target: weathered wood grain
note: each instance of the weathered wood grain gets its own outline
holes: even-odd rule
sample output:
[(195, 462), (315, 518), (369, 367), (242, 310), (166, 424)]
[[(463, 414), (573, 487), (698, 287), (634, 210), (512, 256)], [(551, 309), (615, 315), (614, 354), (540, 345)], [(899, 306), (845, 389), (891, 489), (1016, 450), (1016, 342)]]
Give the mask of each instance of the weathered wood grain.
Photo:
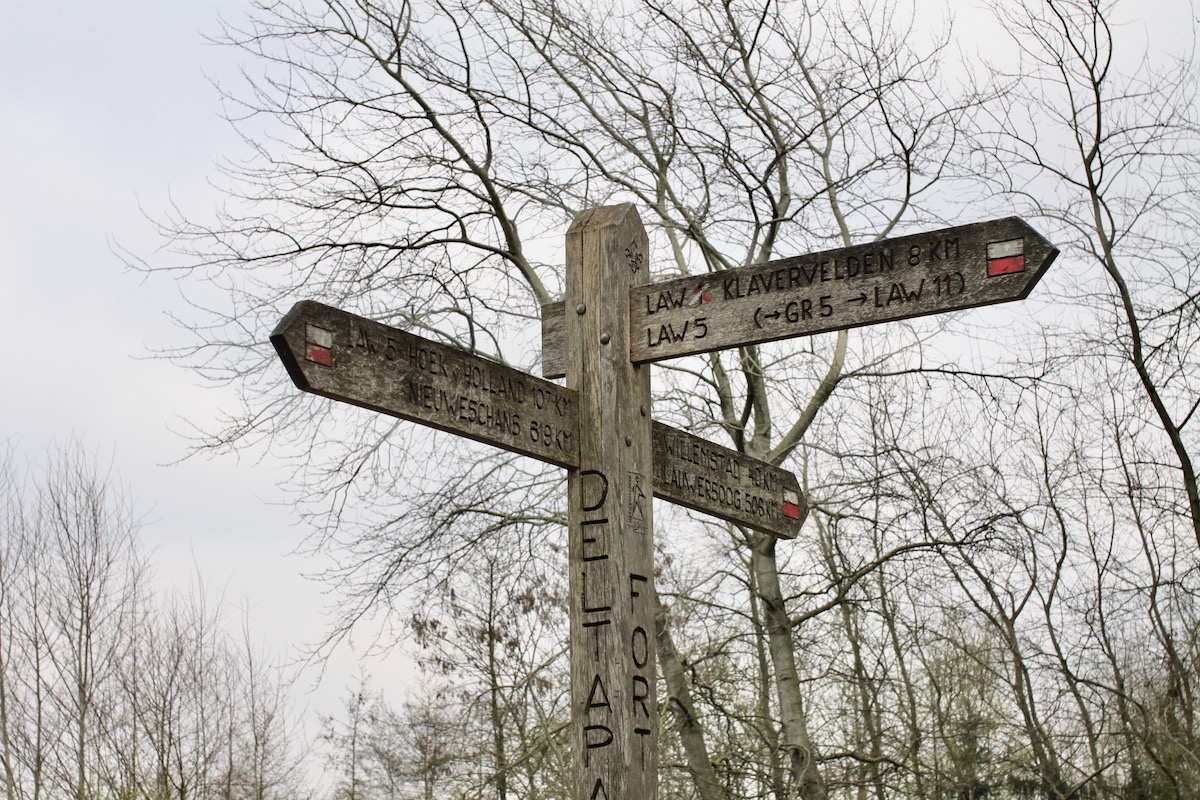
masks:
[(303, 301), (295, 305), (274, 330), (270, 338), (294, 383), (302, 390), (453, 433), (560, 466), (571, 467), (579, 465), (578, 408), (575, 392), (512, 368), (317, 302)]
[(565, 303), (561, 301), (547, 303), (541, 307), (542, 374), (544, 378), (553, 380), (565, 377), (566, 365), (564, 317)]

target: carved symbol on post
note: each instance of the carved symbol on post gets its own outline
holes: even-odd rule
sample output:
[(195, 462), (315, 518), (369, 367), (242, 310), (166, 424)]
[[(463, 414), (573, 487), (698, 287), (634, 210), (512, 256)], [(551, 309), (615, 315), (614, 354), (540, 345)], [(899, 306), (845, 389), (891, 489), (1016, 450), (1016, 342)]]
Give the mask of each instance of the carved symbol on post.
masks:
[(629, 496), (628, 501), (629, 505), (628, 520), (631, 526), (639, 533), (645, 533), (647, 523), (645, 510), (646, 496), (644, 489), (644, 477), (638, 473), (628, 472), (628, 478)]
[(640, 249), (639, 243), (635, 238), (625, 250), (632, 273), (637, 273), (643, 265), (644, 261), (644, 257)]

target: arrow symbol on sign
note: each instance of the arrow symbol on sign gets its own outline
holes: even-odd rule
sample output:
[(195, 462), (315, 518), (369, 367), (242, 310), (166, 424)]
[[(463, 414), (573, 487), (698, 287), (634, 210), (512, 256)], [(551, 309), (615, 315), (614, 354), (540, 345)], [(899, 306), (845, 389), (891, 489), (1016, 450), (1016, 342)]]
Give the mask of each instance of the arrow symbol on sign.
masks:
[(755, 323), (758, 328), (763, 328), (764, 326), (761, 320), (762, 317), (773, 320), (778, 320), (781, 316), (781, 312), (777, 310), (769, 313), (764, 313), (762, 308), (758, 307), (755, 311), (754, 318)]
[(858, 296), (849, 298), (846, 302), (850, 303), (865, 304), (867, 300), (867, 296), (866, 292), (864, 292)]

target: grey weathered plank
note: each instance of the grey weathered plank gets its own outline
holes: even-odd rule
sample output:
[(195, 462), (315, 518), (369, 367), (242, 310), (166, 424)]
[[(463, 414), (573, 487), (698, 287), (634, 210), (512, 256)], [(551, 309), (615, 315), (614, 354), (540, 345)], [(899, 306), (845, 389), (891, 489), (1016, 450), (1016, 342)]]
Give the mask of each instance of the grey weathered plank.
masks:
[[(1058, 256), (1058, 250), (1018, 217), (1011, 217), (778, 260), (722, 272), (681, 278), (642, 286), (630, 291), (631, 360), (639, 363), (1024, 299)], [(551, 378), (559, 371), (563, 344), (554, 323), (561, 309), (543, 307), (543, 374)], [(1019, 248), (1023, 264), (1009, 272), (989, 274), (989, 249), (996, 255), (1014, 247)]]
[(565, 304), (561, 300), (543, 305), (541, 309), (542, 374), (545, 379), (562, 379), (565, 375), (565, 341), (564, 318)]
[(786, 538), (795, 538), (807, 514), (807, 506), (801, 494), (796, 476), (791, 472), (655, 421), (653, 428), (654, 470), (654, 495), (659, 498), (745, 526)]
[(302, 301), (294, 306), (271, 334), (271, 341), (296, 385), (306, 391), (447, 431), (567, 468), (579, 465), (578, 410), (575, 392), (487, 359), (452, 348), (342, 310), (311, 301)]
[(567, 234), (566, 302), (572, 313), (564, 320), (566, 347), (566, 383), (579, 394), (580, 469), (568, 471), (568, 560), (570, 572), (569, 618), (571, 690), (570, 738), (575, 756), (574, 800), (634, 798), (653, 800), (657, 797), (658, 704), (656, 696), (655, 612), (659, 609), (654, 586), (652, 503), (653, 489), (650, 405), (650, 368), (629, 363), (628, 286), (645, 281), (644, 255), (648, 250), (647, 236), (632, 205), (592, 209), (577, 216)]

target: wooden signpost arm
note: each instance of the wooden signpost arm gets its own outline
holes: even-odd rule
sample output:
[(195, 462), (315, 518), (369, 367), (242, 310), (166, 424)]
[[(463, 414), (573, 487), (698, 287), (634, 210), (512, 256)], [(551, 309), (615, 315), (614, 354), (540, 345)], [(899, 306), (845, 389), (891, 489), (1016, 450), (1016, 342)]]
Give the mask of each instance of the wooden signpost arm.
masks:
[(579, 214), (566, 234), (567, 266), (565, 307), (566, 383), (579, 396), (579, 468), (568, 470), (568, 519), (570, 586), (571, 736), (576, 771), (573, 800), (656, 800), (657, 790), (656, 608), (652, 537), (653, 458), (650, 408), (650, 367), (633, 365), (629, 359), (628, 290), (647, 280), (648, 238), (633, 205), (597, 208)]
[[(570, 469), (580, 467), (577, 393), (506, 366), (321, 303), (301, 300), (278, 325), (271, 339), (295, 384), (305, 391), (467, 437)], [(791, 473), (656, 421), (652, 426), (653, 496), (736, 523), (792, 539), (800, 528), (803, 510), (797, 478)]]

